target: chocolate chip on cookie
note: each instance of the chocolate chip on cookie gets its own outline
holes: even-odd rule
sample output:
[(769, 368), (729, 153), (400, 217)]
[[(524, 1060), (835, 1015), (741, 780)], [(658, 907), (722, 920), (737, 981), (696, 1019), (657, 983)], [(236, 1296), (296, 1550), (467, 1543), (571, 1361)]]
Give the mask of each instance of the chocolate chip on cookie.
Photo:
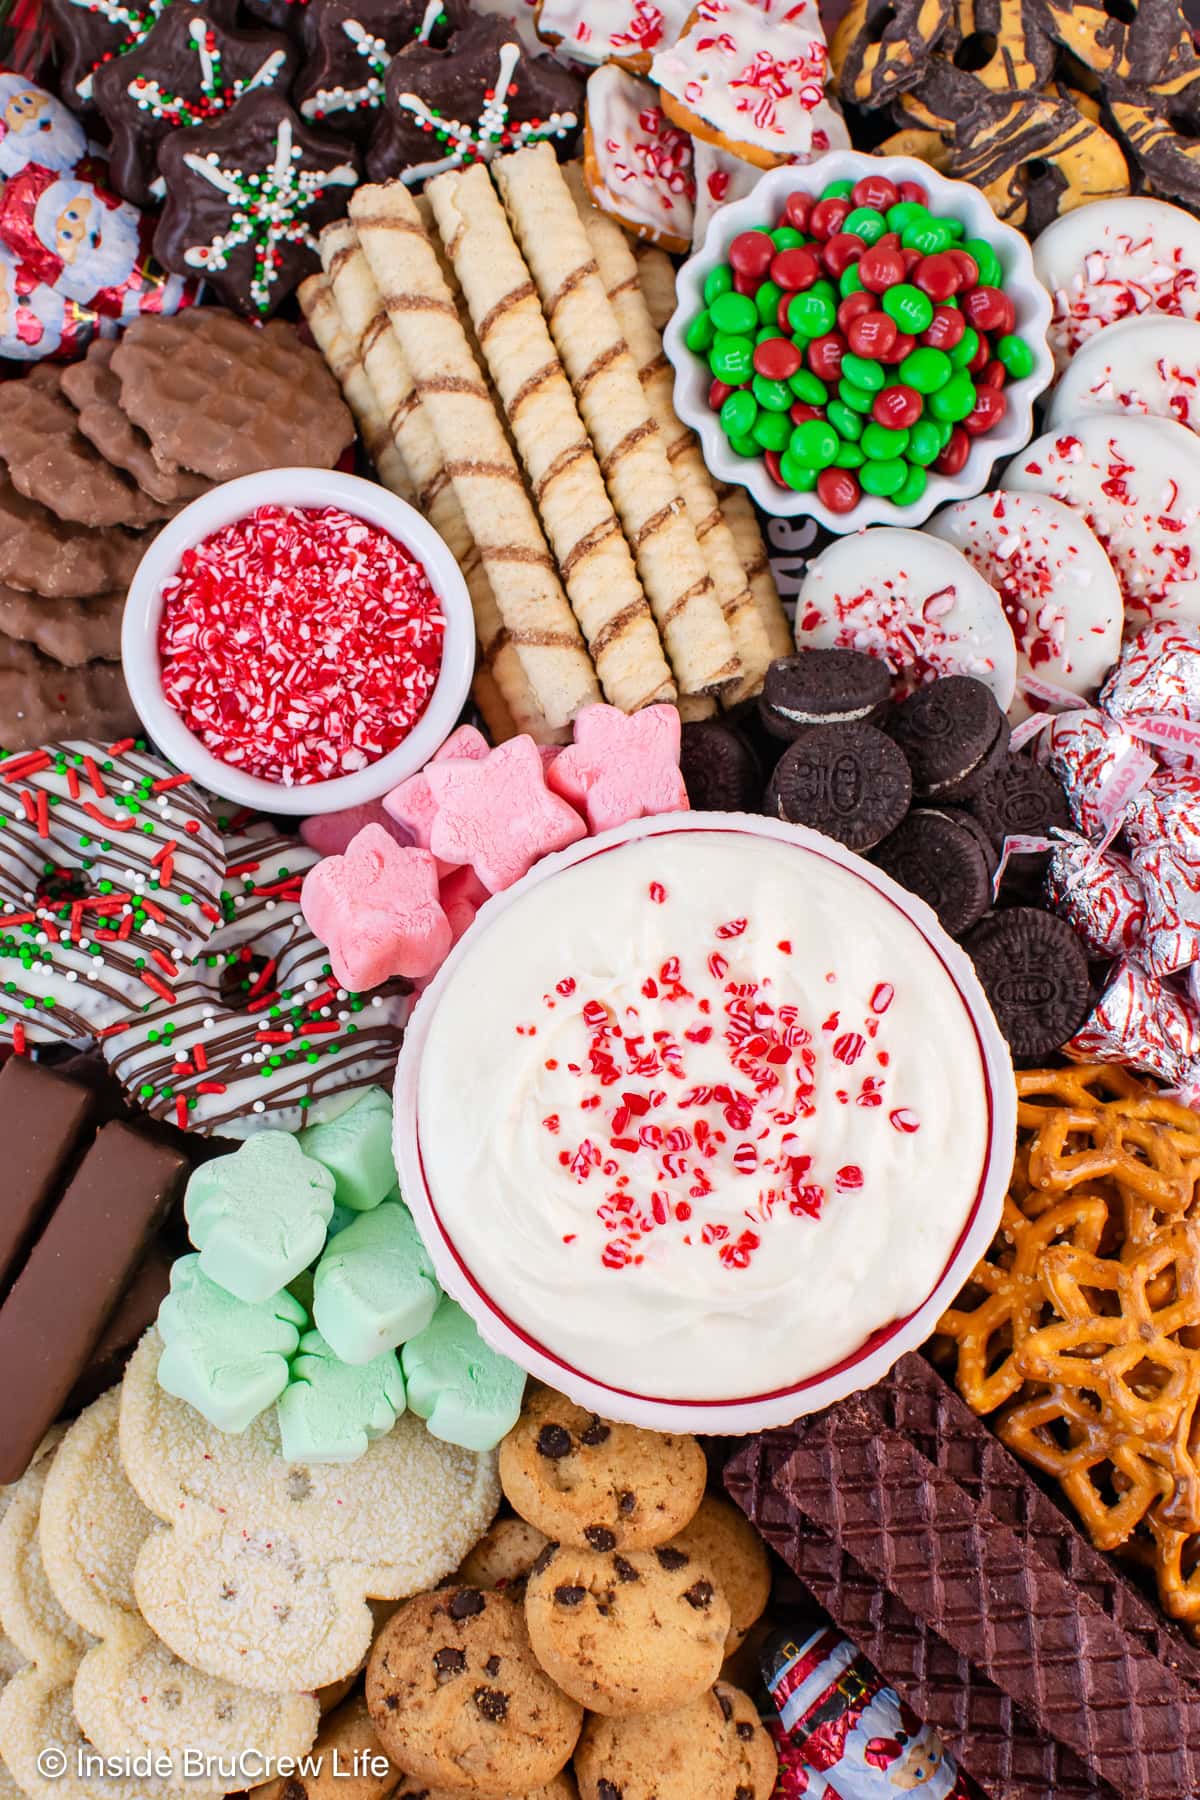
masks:
[(775, 1789), (777, 1764), (770, 1738), (759, 1722), (753, 1702), (743, 1691), (721, 1682), (681, 1708), (629, 1717), (593, 1716), (587, 1722), (576, 1752), (575, 1767), (581, 1800), (703, 1800), (769, 1800)]
[(731, 1624), (726, 1646), (726, 1656), (736, 1650), (768, 1604), (771, 1577), (767, 1554), (761, 1538), (740, 1510), (723, 1499), (708, 1495), (692, 1520), (672, 1544), (655, 1552), (659, 1559), (681, 1555), (692, 1557), (709, 1569), (731, 1608)]
[(532, 1385), (526, 1394), (521, 1418), (500, 1446), (500, 1478), (507, 1498), (520, 1516), (556, 1542), (590, 1548), (599, 1553), (644, 1549), (671, 1539), (693, 1517), (703, 1496), (707, 1472), (704, 1455), (694, 1438), (659, 1434), (600, 1419), (547, 1388)]
[(531, 1642), (540, 1663), (564, 1691), (592, 1711), (624, 1716), (686, 1704), (710, 1686), (722, 1666), (731, 1608), (707, 1570), (688, 1557), (671, 1569), (654, 1552), (642, 1551), (620, 1556), (560, 1545), (547, 1569), (529, 1579), (525, 1602)]
[(525, 1793), (549, 1783), (568, 1762), (583, 1720), (579, 1706), (558, 1689), (534, 1657), (522, 1606), (508, 1594), (460, 1587), (421, 1595), (398, 1608), (377, 1638), (367, 1667), (366, 1700), (382, 1749), (413, 1779), (437, 1787), (461, 1788), (468, 1781), (474, 1790)]

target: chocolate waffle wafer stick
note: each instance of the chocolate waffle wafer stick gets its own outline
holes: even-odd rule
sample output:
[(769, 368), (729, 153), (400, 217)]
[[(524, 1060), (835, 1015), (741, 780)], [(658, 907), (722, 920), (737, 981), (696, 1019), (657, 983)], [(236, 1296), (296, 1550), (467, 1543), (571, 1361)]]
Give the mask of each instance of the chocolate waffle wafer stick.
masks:
[(322, 273), (309, 276), (297, 290), (298, 300), (313, 337), (340, 386), (383, 486), (411, 503), (416, 497), (402, 458), (391, 437), (387, 416), (369, 381), (355, 345), (344, 330), (327, 275)]
[(443, 242), (469, 310), (478, 342), (503, 406), (574, 611), (584, 631), (606, 699), (626, 712), (676, 695), (653, 618), (566, 377), (545, 324), (538, 298), (486, 169), (477, 164), (468, 171), (443, 174), (427, 190)]
[(741, 679), (724, 698), (728, 704), (758, 692), (772, 657), (765, 628), (760, 618), (737, 547), (726, 523), (695, 436), (679, 419), (673, 403), (674, 374), (642, 293), (629, 237), (616, 220), (593, 205), (578, 164), (568, 167), (564, 173), (614, 313), (635, 363), (651, 414), (657, 425), (741, 663)]
[(492, 168), (517, 238), (538, 289), (552, 335), (597, 452), (601, 468), (630, 543), (681, 693), (720, 693), (737, 681), (741, 672), (738, 657), (657, 428), (559, 166), (550, 145), (538, 145), (495, 160)]
[[(755, 602), (767, 634), (772, 658), (789, 655), (794, 651), (792, 631), (770, 570), (768, 553), (752, 506), (744, 490), (719, 482), (713, 482), (725, 520), (735, 540)], [(673, 315), (677, 305), (675, 268), (666, 253), (641, 239), (633, 247), (639, 281), (654, 327), (661, 333)]]
[(351, 216), (414, 379), (414, 389), (431, 426), (481, 558), (505, 626), (550, 726), (564, 727), (581, 708), (600, 699), (599, 684), (508, 443), (411, 196), (400, 182), (359, 188), (352, 199)]
[(470, 595), (481, 652), (518, 727), (544, 744), (555, 740), (513, 645), (508, 642), (486, 572), (444, 463), (438, 443), (416, 395), (412, 377), (353, 226), (344, 219), (326, 227), (319, 242), (324, 269), (349, 341), (354, 343), (418, 502), (458, 562)]

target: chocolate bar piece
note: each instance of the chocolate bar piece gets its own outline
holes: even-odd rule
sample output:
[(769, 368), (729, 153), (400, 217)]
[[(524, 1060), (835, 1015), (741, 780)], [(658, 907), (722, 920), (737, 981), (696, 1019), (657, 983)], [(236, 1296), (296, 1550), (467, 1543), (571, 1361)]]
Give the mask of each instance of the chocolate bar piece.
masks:
[(20, 1478), (48, 1425), (58, 1416), (81, 1370), (139, 1265), (167, 1209), (182, 1187), (188, 1165), (182, 1153), (151, 1141), (126, 1124), (105, 1124), (83, 1157), (0, 1308), (0, 1484)]
[[(1200, 1693), (1181, 1672), (1187, 1656), (1155, 1653), (1167, 1640), (1146, 1627), (1145, 1614), (1122, 1587), (1122, 1617), (1115, 1617), (1064, 1568), (1063, 1540), (1078, 1531), (1055, 1509), (1058, 1531), (1048, 1536), (1038, 1489), (920, 1358), (909, 1356), (878, 1390), (851, 1398), (796, 1430), (793, 1451), (773, 1473), (774, 1490), (1027, 1714), (1039, 1732), (1077, 1752), (1097, 1782), (1105, 1781), (1126, 1800), (1185, 1800), (1200, 1789)], [(923, 1445), (901, 1431), (909, 1390), (922, 1401), (905, 1429), (927, 1430)], [(1078, 1566), (1087, 1579), (1100, 1579), (1087, 1553)], [(987, 1785), (967, 1746), (963, 1762)]]
[(75, 1415), (121, 1379), (127, 1360), (145, 1332), (156, 1321), (159, 1307), (169, 1291), (171, 1269), (175, 1258), (162, 1241), (150, 1247), (141, 1266), (124, 1292), (65, 1402), (64, 1412)]
[(0, 1141), (4, 1146), (5, 1165), (0, 1216), (0, 1296), (5, 1292), (41, 1225), (44, 1214), (76, 1156), (93, 1115), (94, 1101), (87, 1091), (15, 1055), (0, 1070)]

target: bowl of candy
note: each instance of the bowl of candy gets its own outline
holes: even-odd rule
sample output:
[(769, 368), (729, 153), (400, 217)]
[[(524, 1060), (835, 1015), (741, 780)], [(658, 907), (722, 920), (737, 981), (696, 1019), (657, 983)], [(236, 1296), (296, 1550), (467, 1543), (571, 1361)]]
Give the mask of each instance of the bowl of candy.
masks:
[(982, 192), (966, 183), (948, 180), (915, 159), (836, 151), (806, 167), (775, 167), (745, 197), (717, 212), (702, 247), (678, 272), (678, 307), (665, 332), (665, 347), (675, 369), (675, 403), (680, 416), (696, 431), (712, 474), (746, 488), (767, 514), (813, 517), (839, 535), (873, 524), (920, 525), (938, 506), (982, 492), (994, 464), (1029, 441), (1034, 401), (1051, 382), (1050, 297), (1035, 275), (1029, 243), (996, 218)]

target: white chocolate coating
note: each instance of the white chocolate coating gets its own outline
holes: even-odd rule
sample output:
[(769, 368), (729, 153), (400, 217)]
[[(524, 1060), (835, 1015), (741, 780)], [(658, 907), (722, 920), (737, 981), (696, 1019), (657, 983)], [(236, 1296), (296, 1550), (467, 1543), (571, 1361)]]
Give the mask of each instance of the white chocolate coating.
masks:
[(1179, 208), (1162, 201), (1139, 197), (1115, 199), (1080, 208), (1058, 218), (1041, 233), (1034, 245), (1034, 270), (1051, 293), (1055, 310), (1048, 338), (1060, 373), (1079, 346), (1109, 324), (1134, 315), (1160, 313), (1192, 319), (1200, 317), (1200, 222)]
[(1164, 418), (1200, 434), (1200, 321), (1155, 314), (1120, 321), (1089, 338), (1076, 352), (1053, 393), (1046, 424), (1053, 429), (1082, 412), (1119, 411)]

